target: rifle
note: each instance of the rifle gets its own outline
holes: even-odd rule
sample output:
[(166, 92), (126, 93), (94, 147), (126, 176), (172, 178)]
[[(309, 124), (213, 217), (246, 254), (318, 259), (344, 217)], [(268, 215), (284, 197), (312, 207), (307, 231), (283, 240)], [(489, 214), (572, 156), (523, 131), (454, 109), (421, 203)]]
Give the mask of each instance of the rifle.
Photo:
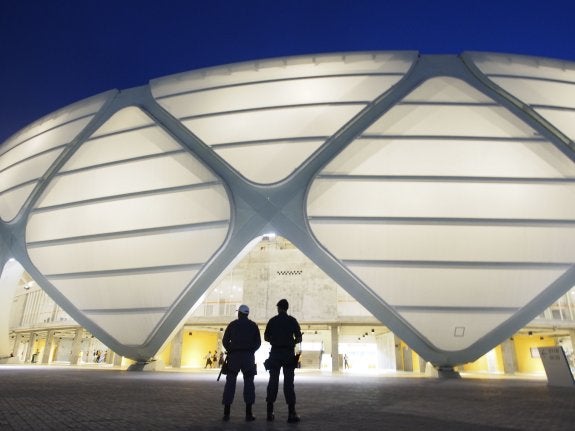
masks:
[(227, 359), (228, 361), (227, 355), (226, 357), (218, 375), (217, 380), (218, 382), (220, 379), (222, 374), (226, 375), (228, 371), (228, 364)]

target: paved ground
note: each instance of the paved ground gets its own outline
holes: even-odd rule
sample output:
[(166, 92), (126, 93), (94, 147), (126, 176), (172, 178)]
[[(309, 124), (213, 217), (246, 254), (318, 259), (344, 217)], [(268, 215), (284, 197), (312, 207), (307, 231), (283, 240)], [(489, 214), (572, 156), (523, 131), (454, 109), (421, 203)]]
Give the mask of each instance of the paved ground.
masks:
[(296, 375), (296, 390), (298, 397), (298, 412), (303, 420), (298, 424), (286, 424), (287, 410), (283, 402), (277, 404), (276, 421), (272, 423), (265, 422), (265, 375), (259, 375), (256, 380), (257, 399), (254, 411), (257, 418), (255, 422), (245, 423), (240, 382), (230, 422), (221, 422), (223, 381), (216, 382), (216, 371), (194, 372), (133, 372), (105, 369), (91, 369), (68, 367), (22, 366), (0, 365), (0, 430), (269, 430), (426, 430), (462, 430), (467, 431), (500, 430), (529, 430), (546, 431), (575, 429), (575, 388), (551, 388), (542, 380), (502, 379), (476, 379), (444, 380), (386, 375), (343, 375), (335, 376), (299, 371)]

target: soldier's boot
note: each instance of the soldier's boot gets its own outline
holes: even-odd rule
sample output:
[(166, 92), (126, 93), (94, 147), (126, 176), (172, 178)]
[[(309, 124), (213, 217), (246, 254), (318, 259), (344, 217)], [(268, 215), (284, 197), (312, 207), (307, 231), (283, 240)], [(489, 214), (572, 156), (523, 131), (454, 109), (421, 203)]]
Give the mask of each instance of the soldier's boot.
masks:
[(224, 407), (223, 421), (229, 421), (230, 417), (231, 404), (225, 404)]
[(271, 402), (267, 402), (267, 421), (274, 421), (275, 417), (274, 412), (274, 404)]
[(297, 414), (295, 410), (295, 404), (289, 404), (288, 407), (288, 417), (287, 422), (290, 423), (296, 423), (300, 421), (300, 417)]
[(246, 411), (245, 420), (249, 422), (255, 420), (255, 417), (253, 416), (252, 409), (252, 404), (246, 404)]

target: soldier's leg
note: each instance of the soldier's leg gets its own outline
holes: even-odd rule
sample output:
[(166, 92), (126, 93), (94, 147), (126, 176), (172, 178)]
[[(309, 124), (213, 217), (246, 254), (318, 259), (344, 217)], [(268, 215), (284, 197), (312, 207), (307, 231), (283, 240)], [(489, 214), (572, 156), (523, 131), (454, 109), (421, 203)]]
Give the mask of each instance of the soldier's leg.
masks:
[(222, 404), (229, 405), (233, 403), (235, 393), (237, 376), (238, 372), (229, 371), (226, 377), (226, 383), (224, 389)]
[(267, 389), (267, 394), (266, 401), (269, 403), (274, 403), (277, 397), (278, 388), (279, 380), (280, 368), (271, 368), (269, 371), (270, 375), (268, 384)]
[(284, 396), (287, 404), (290, 405), (296, 403), (296, 398), (294, 386), (294, 368), (287, 366), (289, 367), (283, 367), (284, 382), (283, 385)]
[(243, 394), (244, 400), (246, 404), (254, 404), (255, 400), (255, 395), (254, 374), (243, 374), (244, 385)]

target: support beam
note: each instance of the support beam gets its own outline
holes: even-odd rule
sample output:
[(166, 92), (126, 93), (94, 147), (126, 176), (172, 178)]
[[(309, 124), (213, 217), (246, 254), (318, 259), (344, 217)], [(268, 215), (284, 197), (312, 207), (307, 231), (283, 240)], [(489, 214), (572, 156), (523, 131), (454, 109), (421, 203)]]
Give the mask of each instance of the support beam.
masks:
[(501, 345), (502, 354), (503, 358), (503, 363), (504, 373), (511, 375), (516, 373), (518, 369), (518, 365), (514, 341), (511, 339), (506, 339)]
[(336, 373), (340, 371), (339, 360), (339, 325), (331, 325), (331, 350), (332, 368), (332, 372)]
[(76, 328), (75, 334), (72, 345), (72, 348), (70, 356), (70, 365), (77, 365), (79, 361), (79, 357), (81, 352), (81, 347), (84, 330), (83, 328)]
[(35, 351), (34, 350), (35, 345), (37, 338), (37, 334), (32, 332), (30, 336), (27, 349), (25, 358), (25, 362), (37, 362), (38, 358), (37, 353), (40, 353)]
[(49, 330), (47, 334), (45, 347), (44, 348), (41, 364), (48, 364), (51, 362), (52, 356), (52, 348), (54, 340), (54, 330)]
[(183, 335), (184, 333), (183, 326), (176, 334), (173, 338), (171, 342), (170, 359), (170, 364), (172, 368), (181, 368), (182, 360)]

